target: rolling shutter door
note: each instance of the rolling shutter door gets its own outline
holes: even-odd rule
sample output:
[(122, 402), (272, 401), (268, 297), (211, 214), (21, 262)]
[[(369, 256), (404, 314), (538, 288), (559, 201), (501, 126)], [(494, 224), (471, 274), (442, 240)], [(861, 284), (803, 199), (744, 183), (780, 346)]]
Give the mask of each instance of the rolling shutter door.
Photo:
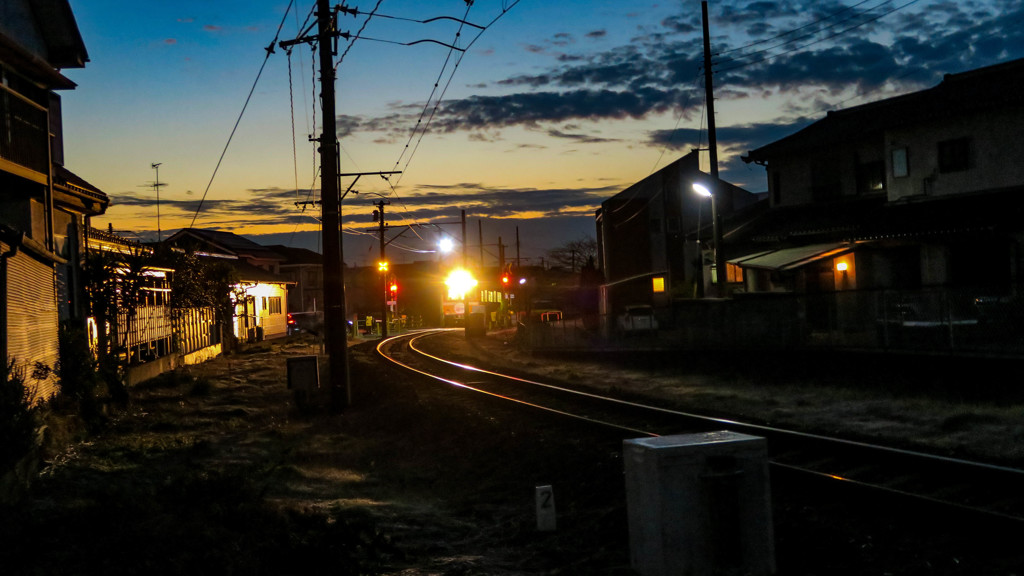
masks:
[(56, 392), (56, 379), (53, 373), (45, 381), (35, 382), (31, 377), (34, 364), (39, 361), (54, 370), (58, 357), (58, 320), (53, 265), (40, 261), (20, 250), (15, 256), (9, 259), (6, 282), (7, 311), (7, 347), (8, 361), (13, 359), (17, 368), (25, 375), (27, 386), (38, 386), (35, 397), (44, 400)]

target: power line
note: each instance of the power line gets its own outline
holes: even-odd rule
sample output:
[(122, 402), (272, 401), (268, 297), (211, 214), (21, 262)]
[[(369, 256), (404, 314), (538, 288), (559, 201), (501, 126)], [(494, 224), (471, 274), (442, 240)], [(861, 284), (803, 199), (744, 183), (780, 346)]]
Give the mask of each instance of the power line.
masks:
[(863, 21), (855, 25), (814, 41), (777, 54), (769, 55), (759, 59), (739, 64), (735, 66), (719, 70), (717, 71), (721, 73), (743, 68), (792, 53), (834, 38), (843, 35), (863, 26), (876, 21), (890, 14), (903, 9), (920, 1), (921, 0), (910, 0), (904, 4), (896, 7), (888, 11)]
[[(746, 49), (779, 39), (800, 31), (830, 19), (843, 13), (858, 7), (873, 0), (863, 0), (855, 4), (847, 7), (799, 27), (783, 32), (771, 37), (766, 38), (740, 46), (719, 52), (719, 56)], [(882, 6), (881, 5), (868, 9), (870, 10)], [(893, 1), (891, 0), (886, 0), (883, 4)], [(820, 30), (816, 30), (815, 33), (820, 32)]]
[(194, 227), (195, 221), (202, 207), (209, 190), (235, 134), (265, 68), (267, 62), (274, 51), (273, 49), (277, 42), (286, 19), (294, 1), (290, 0), (280, 23), (275, 34), (274, 40), (270, 44), (265, 50), (266, 52), (264, 60), (246, 98), (245, 102), (238, 116), (226, 143), (221, 153), (214, 170), (194, 214), (189, 227)]

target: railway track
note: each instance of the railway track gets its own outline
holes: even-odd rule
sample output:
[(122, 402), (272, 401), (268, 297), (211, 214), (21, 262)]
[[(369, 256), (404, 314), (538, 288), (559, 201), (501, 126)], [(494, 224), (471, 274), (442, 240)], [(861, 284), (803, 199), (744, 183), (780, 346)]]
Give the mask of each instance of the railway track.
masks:
[(614, 429), (631, 436), (658, 436), (725, 429), (767, 438), (772, 475), (792, 480), (828, 484), (830, 489), (862, 492), (873, 498), (889, 498), (931, 507), (943, 507), (944, 516), (952, 522), (958, 520), (997, 521), (1024, 529), (1024, 471), (1017, 469), (725, 419), (710, 417), (655, 405), (651, 402), (626, 400), (597, 394), (568, 384), (548, 382), (501, 373), (442, 358), (424, 351), (420, 344), (444, 331), (427, 331), (393, 338), (378, 344), (378, 353), (398, 367), (461, 389), (598, 427)]

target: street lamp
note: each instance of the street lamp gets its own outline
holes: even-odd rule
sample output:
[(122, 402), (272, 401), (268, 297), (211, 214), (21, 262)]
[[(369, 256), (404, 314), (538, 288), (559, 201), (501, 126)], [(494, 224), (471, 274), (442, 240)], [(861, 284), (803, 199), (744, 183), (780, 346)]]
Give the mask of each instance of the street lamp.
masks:
[[(714, 264), (716, 272), (716, 277), (713, 281), (719, 288), (717, 296), (724, 296), (725, 292), (724, 288), (725, 284), (726, 273), (724, 261), (724, 253), (722, 250), (722, 234), (717, 207), (716, 194), (706, 186), (698, 182), (694, 182), (691, 187), (696, 193), (703, 197), (709, 197), (711, 200), (711, 205), (713, 229), (713, 242)], [(698, 239), (699, 235), (700, 223), (698, 223)]]

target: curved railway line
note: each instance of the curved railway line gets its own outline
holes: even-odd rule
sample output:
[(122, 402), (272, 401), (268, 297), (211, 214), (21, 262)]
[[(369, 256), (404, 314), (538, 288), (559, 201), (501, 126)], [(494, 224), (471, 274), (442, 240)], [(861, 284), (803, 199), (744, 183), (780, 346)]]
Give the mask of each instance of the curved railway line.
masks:
[(620, 430), (634, 436), (658, 436), (726, 429), (767, 438), (770, 466), (775, 477), (824, 484), (826, 489), (859, 491), (873, 498), (890, 498), (944, 508), (943, 513), (952, 521), (959, 519), (986, 522), (1008, 523), (1018, 529), (1024, 527), (1024, 470), (895, 448), (701, 415), (641, 402), (606, 396), (565, 384), (546, 382), (504, 374), (449, 360), (428, 353), (419, 346), (420, 342), (444, 331), (432, 330), (398, 336), (381, 342), (377, 347), (379, 354), (401, 368), (452, 386), (485, 395), (494, 399), (584, 422), (590, 425)]

